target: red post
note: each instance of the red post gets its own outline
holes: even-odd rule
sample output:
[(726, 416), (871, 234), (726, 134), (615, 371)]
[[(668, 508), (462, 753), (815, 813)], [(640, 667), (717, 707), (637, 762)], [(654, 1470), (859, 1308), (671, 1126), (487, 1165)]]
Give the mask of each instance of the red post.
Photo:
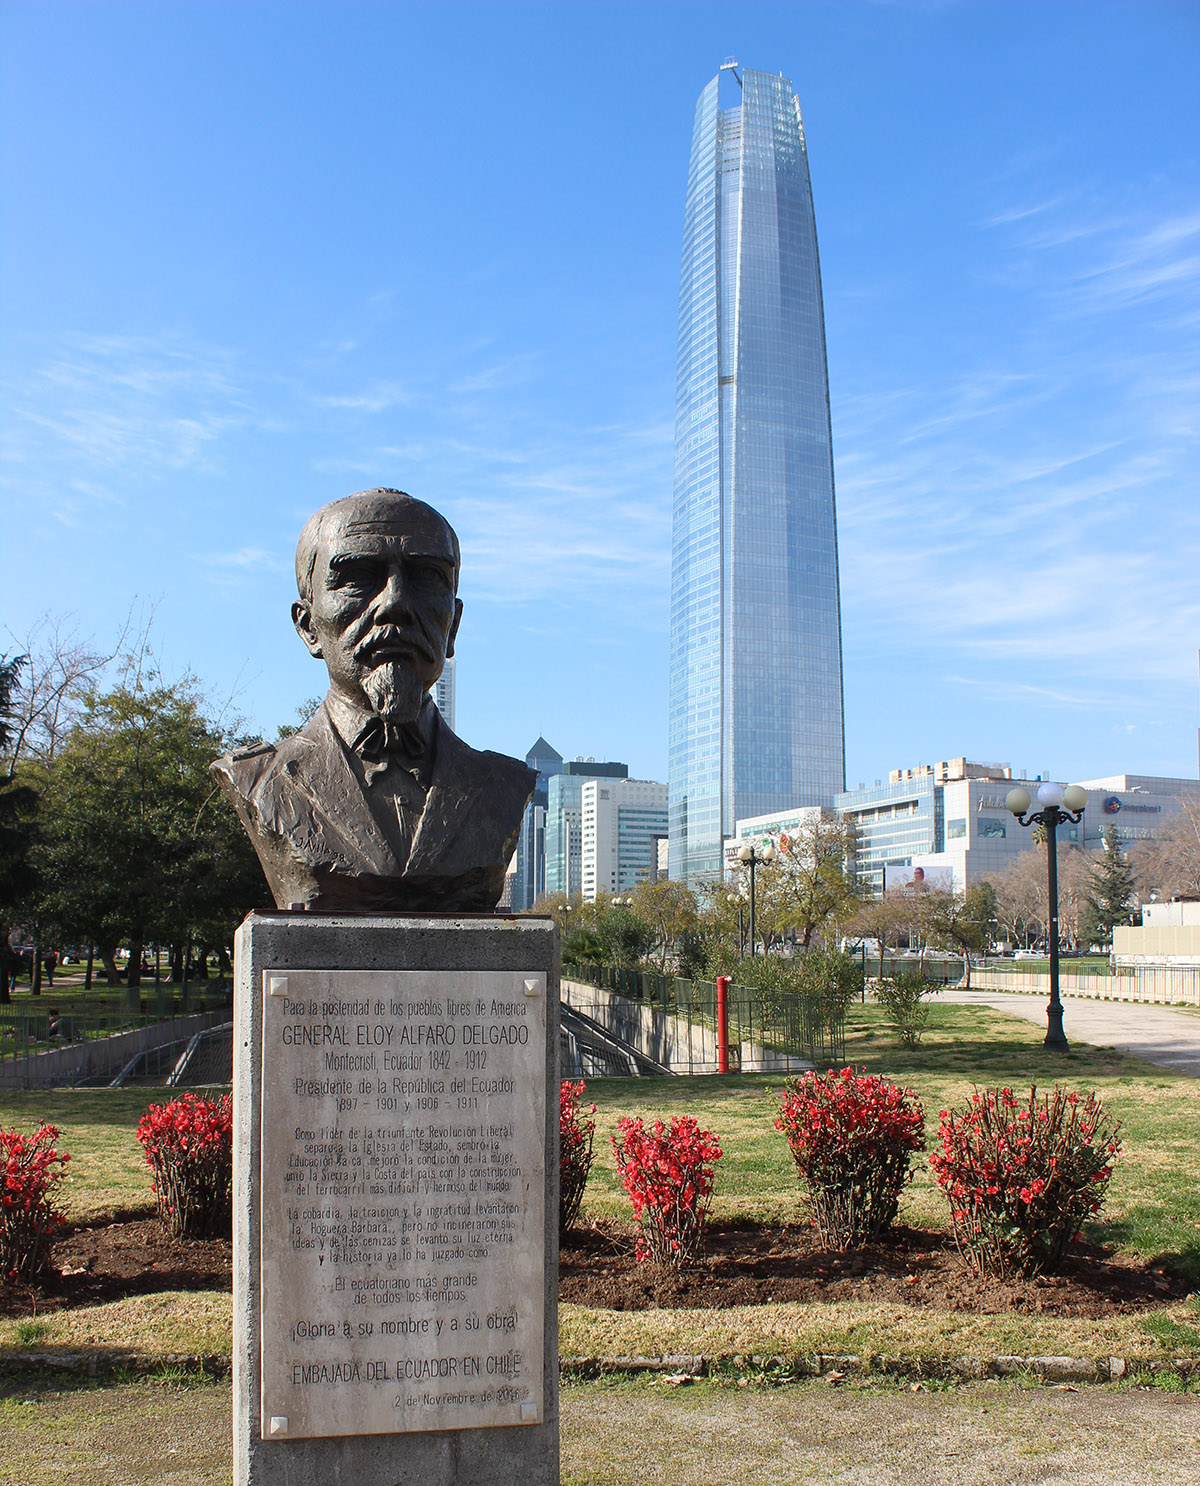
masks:
[(724, 1074), (729, 1072), (728, 999), (730, 976), (718, 976), (716, 981), (717, 991), (717, 1034), (718, 1072)]

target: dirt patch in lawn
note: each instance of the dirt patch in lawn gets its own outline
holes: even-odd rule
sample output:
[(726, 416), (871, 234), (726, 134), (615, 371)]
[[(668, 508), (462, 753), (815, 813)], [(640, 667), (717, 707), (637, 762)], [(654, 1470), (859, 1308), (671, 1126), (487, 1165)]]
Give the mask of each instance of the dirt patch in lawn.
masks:
[[(822, 1248), (811, 1226), (716, 1225), (700, 1262), (680, 1272), (635, 1261), (633, 1225), (600, 1221), (570, 1234), (560, 1253), (560, 1299), (582, 1305), (623, 1311), (656, 1308), (720, 1309), (731, 1306), (791, 1302), (878, 1302), (931, 1310), (996, 1314), (1011, 1312), (1052, 1317), (1098, 1318), (1176, 1303), (1188, 1294), (1187, 1282), (1172, 1274), (1168, 1260), (1150, 1263), (1078, 1245), (1058, 1275), (1005, 1282), (972, 1277), (948, 1238), (911, 1228), (896, 1228), (888, 1242), (843, 1255)], [(67, 1230), (54, 1246), (57, 1271), (37, 1287), (0, 1285), (0, 1317), (15, 1318), (168, 1290), (231, 1290), (231, 1243), (220, 1239), (182, 1241), (171, 1237), (155, 1217), (136, 1216)]]
[(1006, 1282), (977, 1278), (966, 1268), (951, 1239), (900, 1226), (887, 1241), (844, 1255), (823, 1248), (811, 1226), (715, 1226), (700, 1262), (680, 1272), (633, 1259), (633, 1231), (618, 1224), (600, 1222), (570, 1234), (560, 1256), (560, 1299), (578, 1304), (624, 1311), (651, 1308), (719, 1308), (770, 1303), (858, 1301), (979, 1314), (1017, 1313), (1068, 1318), (1099, 1318), (1178, 1302), (1188, 1294), (1188, 1284), (1172, 1274), (1167, 1263), (1146, 1262), (1078, 1245), (1058, 1274)]
[(231, 1242), (226, 1239), (181, 1240), (173, 1237), (155, 1217), (136, 1217), (70, 1229), (62, 1234), (54, 1245), (53, 1262), (59, 1273), (47, 1275), (38, 1287), (16, 1284), (0, 1286), (0, 1317), (12, 1318), (123, 1299), (129, 1296), (172, 1290), (230, 1290), (232, 1286)]

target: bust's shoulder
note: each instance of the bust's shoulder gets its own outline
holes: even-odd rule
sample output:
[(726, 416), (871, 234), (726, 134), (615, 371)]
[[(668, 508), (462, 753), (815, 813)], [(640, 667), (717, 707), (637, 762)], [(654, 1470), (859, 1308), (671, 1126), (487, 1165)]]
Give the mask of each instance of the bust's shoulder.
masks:
[(505, 788), (531, 793), (536, 784), (537, 773), (520, 760), (494, 751), (473, 749), (455, 734), (443, 720), (439, 730), (439, 752), (456, 771), (487, 778)]
[(226, 791), (244, 797), (249, 795), (271, 771), (275, 763), (277, 749), (275, 744), (262, 743), (233, 751), (211, 762), (209, 772)]
[(478, 756), (487, 761), (488, 766), (495, 772), (523, 783), (527, 780), (533, 783), (537, 781), (537, 772), (529, 767), (523, 760), (490, 750), (483, 750)]
[(210, 771), (218, 781), (242, 796), (249, 796), (285, 769), (289, 763), (310, 753), (321, 740), (320, 728), (314, 728), (317, 716), (295, 733), (275, 742), (256, 742), (222, 756), (210, 765)]

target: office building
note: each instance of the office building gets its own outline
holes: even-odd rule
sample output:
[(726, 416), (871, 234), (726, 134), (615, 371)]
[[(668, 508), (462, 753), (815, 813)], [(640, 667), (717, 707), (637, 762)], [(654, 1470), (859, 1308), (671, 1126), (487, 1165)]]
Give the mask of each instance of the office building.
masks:
[(584, 783), (593, 779), (625, 780), (628, 776), (628, 765), (617, 762), (598, 762), (593, 758), (580, 758), (564, 762), (560, 772), (549, 779), (545, 832), (545, 892), (552, 894), (574, 895), (582, 893), (582, 799)]
[(814, 216), (801, 112), (788, 79), (727, 64), (702, 92), (696, 110), (686, 201), (679, 320), (672, 571), (669, 722), (670, 872), (686, 882), (721, 873), (723, 843), (739, 819), (798, 806), (827, 806), (844, 787), (842, 672), (836, 524), (823, 314)]
[(1077, 781), (1090, 795), (1083, 822), (1083, 845), (1089, 849), (1101, 848), (1105, 832), (1112, 827), (1123, 846), (1130, 847), (1142, 842), (1155, 840), (1179, 813), (1181, 798), (1187, 796), (1200, 802), (1200, 782), (1196, 779), (1118, 774), (1094, 779)]
[(431, 692), (435, 704), (440, 714), (451, 730), (455, 731), (455, 664), (453, 656), (445, 660), (443, 671)]
[(583, 897), (590, 900), (607, 893), (622, 894), (650, 879), (657, 864), (657, 839), (665, 833), (667, 817), (667, 785), (650, 781), (592, 779), (584, 781), (581, 793), (581, 881)]
[[(1034, 797), (1046, 774), (1016, 780), (1009, 765), (974, 763), (958, 757), (941, 763), (891, 771), (887, 782), (840, 793), (835, 800), (836, 812), (856, 824), (858, 877), (876, 894), (910, 880), (918, 868), (927, 882), (963, 890), (978, 881), (996, 878), (1015, 858), (1036, 845), (1032, 829), (1019, 826), (1005, 805), (1006, 794), (1019, 783)], [(1090, 796), (1081, 822), (1059, 825), (1058, 844), (1099, 850), (1106, 830), (1112, 826), (1124, 847), (1155, 838), (1180, 811), (1180, 797), (1189, 794), (1200, 799), (1200, 781), (1121, 774), (1093, 780), (1077, 780)]]
[(515, 857), (516, 865), (511, 894), (511, 906), (514, 913), (530, 910), (545, 890), (545, 822), (549, 782), (562, 767), (562, 757), (541, 735), (526, 756), (526, 764), (538, 773), (538, 777), (534, 792), (524, 811)]
[(834, 818), (832, 811), (817, 807), (802, 808), (769, 812), (736, 822), (733, 836), (724, 842), (723, 861), (725, 877), (732, 877), (744, 870), (738, 854), (743, 846), (751, 845), (757, 849), (770, 843), (778, 850), (788, 852), (822, 821)]

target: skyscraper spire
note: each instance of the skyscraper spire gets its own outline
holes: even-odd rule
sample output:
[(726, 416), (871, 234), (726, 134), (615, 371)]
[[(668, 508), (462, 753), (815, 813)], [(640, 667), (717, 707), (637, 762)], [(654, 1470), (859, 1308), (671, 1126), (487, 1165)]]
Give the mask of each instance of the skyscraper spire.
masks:
[(680, 302), (673, 535), (669, 768), (671, 875), (687, 879), (720, 872), (722, 838), (732, 833), (735, 820), (790, 806), (829, 805), (844, 783), (840, 610), (832, 459), (822, 299), (808, 164), (800, 109), (788, 79), (741, 68), (731, 58), (722, 66), (740, 83), (741, 103), (725, 110), (718, 105), (719, 73), (704, 89), (697, 104), (686, 202)]

